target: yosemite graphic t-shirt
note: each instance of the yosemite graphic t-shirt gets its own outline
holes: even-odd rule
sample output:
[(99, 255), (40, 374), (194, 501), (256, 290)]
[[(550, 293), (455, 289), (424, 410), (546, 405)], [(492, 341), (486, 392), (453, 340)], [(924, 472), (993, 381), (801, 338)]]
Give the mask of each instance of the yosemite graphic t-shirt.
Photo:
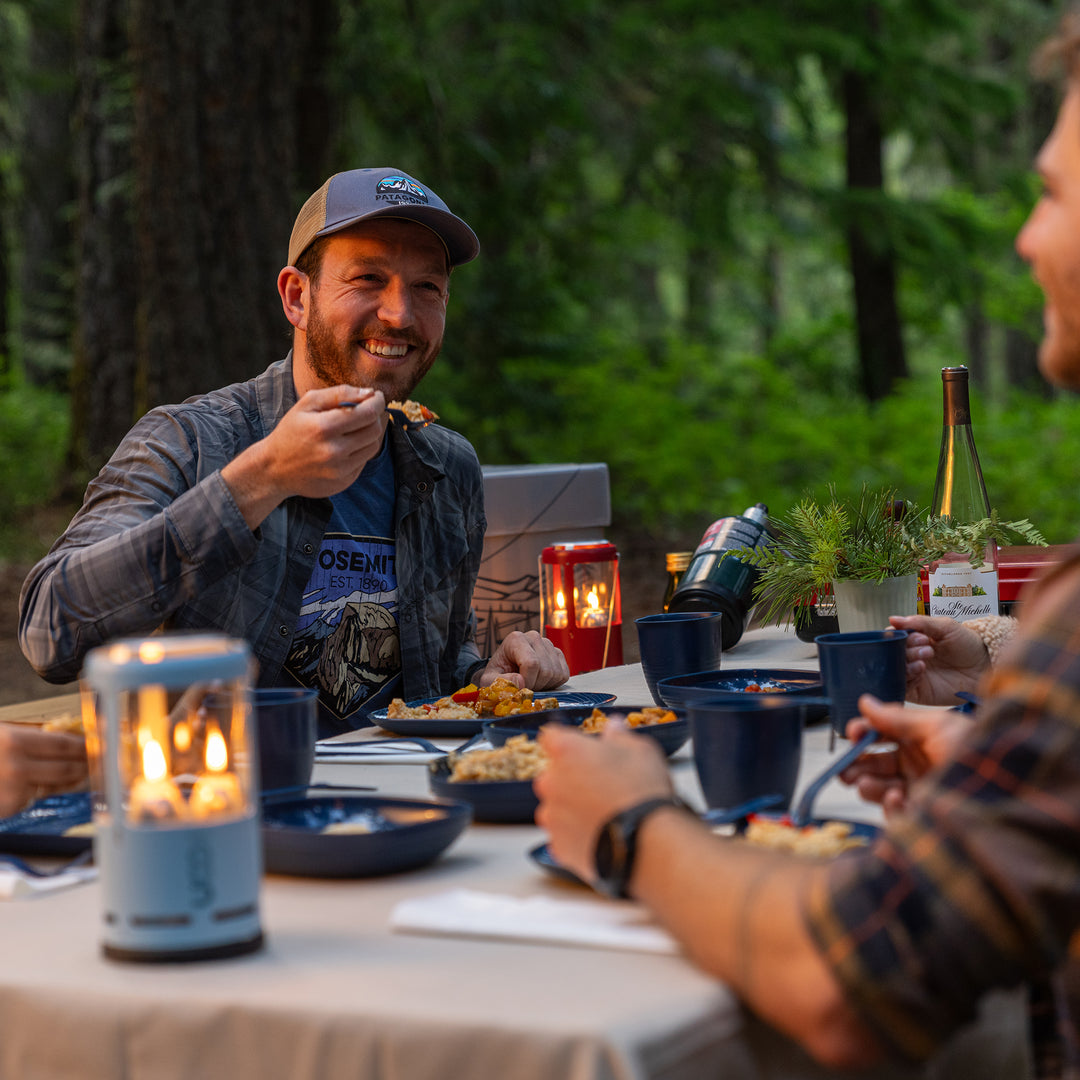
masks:
[(387, 442), (378, 457), (368, 463), (358, 480), (345, 491), (332, 498), (333, 511), (304, 595), (291, 650), (285, 666), (286, 673), (300, 684), (319, 688), (321, 708), (341, 731), (353, 726), (344, 721), (401, 669), (397, 617), (397, 587), (393, 525), (394, 473)]

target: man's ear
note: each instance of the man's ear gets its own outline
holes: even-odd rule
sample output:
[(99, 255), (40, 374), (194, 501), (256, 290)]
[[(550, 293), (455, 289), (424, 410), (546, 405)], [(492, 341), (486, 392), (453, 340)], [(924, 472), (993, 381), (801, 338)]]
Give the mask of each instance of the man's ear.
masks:
[(285, 316), (294, 327), (300, 330), (306, 330), (307, 312), (307, 299), (310, 281), (307, 275), (293, 266), (286, 266), (279, 273), (277, 284)]

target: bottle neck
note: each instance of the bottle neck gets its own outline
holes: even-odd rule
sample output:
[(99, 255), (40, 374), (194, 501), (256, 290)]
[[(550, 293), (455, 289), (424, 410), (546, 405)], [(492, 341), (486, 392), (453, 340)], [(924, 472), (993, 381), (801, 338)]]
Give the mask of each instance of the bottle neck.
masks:
[(946, 427), (971, 426), (968, 380), (968, 372), (965, 367), (959, 368), (946, 368), (942, 370), (943, 390), (943, 422)]

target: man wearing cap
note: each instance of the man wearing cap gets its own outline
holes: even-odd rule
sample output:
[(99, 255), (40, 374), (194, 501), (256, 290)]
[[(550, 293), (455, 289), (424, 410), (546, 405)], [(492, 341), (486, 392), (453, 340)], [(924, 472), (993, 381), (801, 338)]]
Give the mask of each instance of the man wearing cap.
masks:
[(471, 681), (486, 685), (502, 674), (532, 689), (549, 689), (569, 677), (563, 654), (535, 632), (510, 634), (486, 660), (475, 646), (471, 602), (485, 531), (482, 474), (474, 450), (463, 436), (437, 424), (405, 430), (387, 417), (386, 402), (407, 400), (438, 354), (443, 336), (450, 272), (479, 253), (475, 234), (434, 192), (398, 169), (380, 168), (336, 173), (307, 201), (296, 219), (278, 286), (284, 311), (294, 329), (292, 351), (256, 378), (153, 410), (138, 422), (88, 489), (82, 507), (51, 551), (27, 576), (20, 602), (20, 644), (41, 676), (56, 683), (76, 679), (88, 650), (110, 639), (168, 629), (213, 630), (248, 639), (259, 664), (259, 685), (300, 683), (320, 688), (320, 734), (326, 735), (360, 726), (366, 713), (398, 695), (410, 699), (444, 694)]

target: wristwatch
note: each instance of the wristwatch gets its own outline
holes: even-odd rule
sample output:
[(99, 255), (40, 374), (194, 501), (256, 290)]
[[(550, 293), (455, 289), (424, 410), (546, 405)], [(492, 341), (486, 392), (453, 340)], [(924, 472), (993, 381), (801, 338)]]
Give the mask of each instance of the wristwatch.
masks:
[(632, 873), (636, 850), (637, 832), (644, 820), (653, 812), (665, 806), (681, 807), (679, 800), (672, 796), (650, 798), (615, 815), (602, 827), (596, 843), (594, 861), (597, 877), (596, 888), (605, 895), (615, 898), (630, 898), (628, 887)]

